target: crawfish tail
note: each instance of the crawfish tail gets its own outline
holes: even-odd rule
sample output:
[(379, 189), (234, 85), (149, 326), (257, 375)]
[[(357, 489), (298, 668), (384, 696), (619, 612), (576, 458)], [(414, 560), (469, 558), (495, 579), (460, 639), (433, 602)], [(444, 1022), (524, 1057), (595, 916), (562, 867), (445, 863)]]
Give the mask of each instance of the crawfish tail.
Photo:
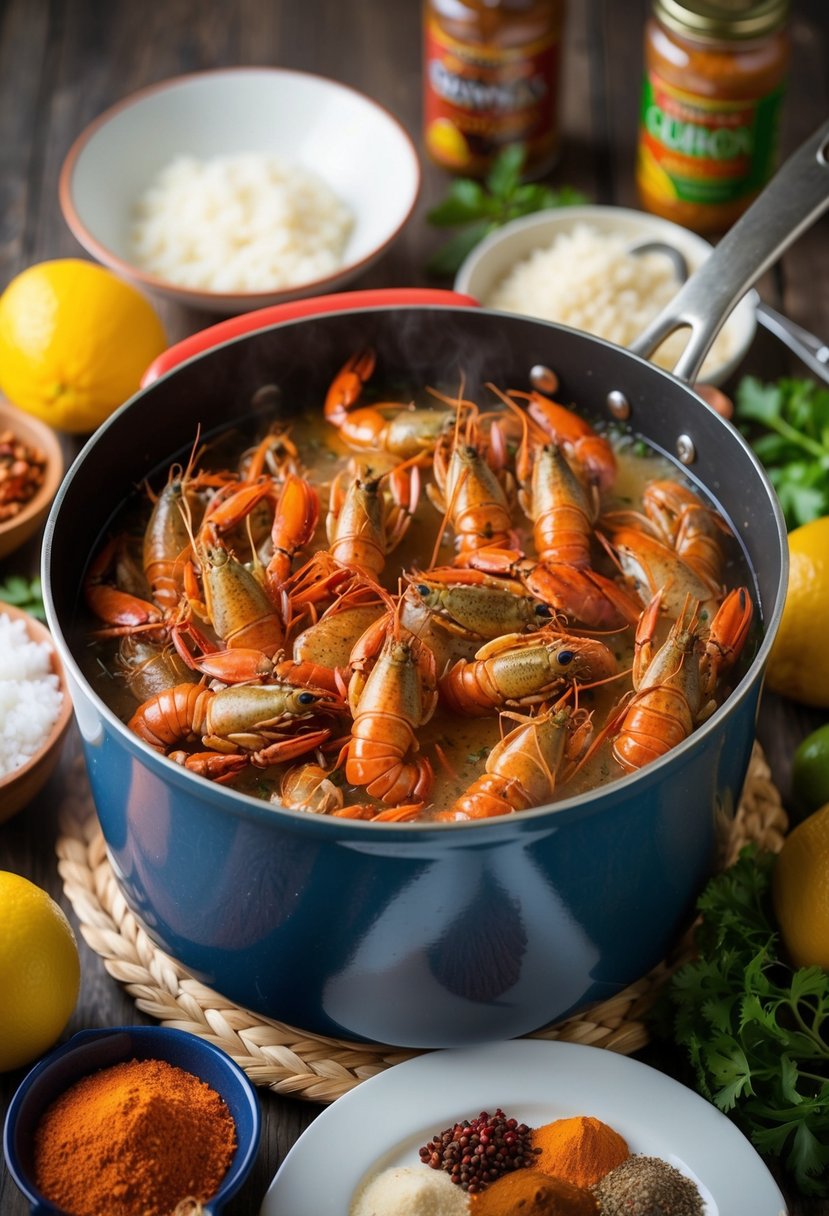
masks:
[(502, 704), (504, 699), (499, 689), (491, 677), (488, 663), (484, 660), (467, 661), (460, 658), (440, 679), (438, 685), (441, 697), (447, 708), (463, 716), (481, 717), (492, 713), (495, 708)]
[(399, 730), (389, 735), (388, 718), (381, 718), (378, 725), (374, 715), (364, 715), (355, 723), (346, 761), (346, 778), (349, 783), (365, 786), (367, 793), (393, 806), (413, 797), (426, 799), (434, 779), (430, 762), (424, 756), (405, 764), (403, 758), (416, 744), (414, 732), (408, 724), (398, 720)]
[(160, 692), (140, 705), (127, 725), (131, 730), (156, 750), (165, 751), (176, 743), (194, 740), (201, 737), (206, 719), (208, 705), (215, 694), (204, 686), (185, 683)]
[(475, 780), (469, 788), (446, 810), (435, 816), (438, 821), (456, 821), (473, 820), (500, 816), (528, 809), (532, 806), (532, 801), (520, 782), (514, 778), (506, 778), (497, 774), (485, 773)]
[(694, 717), (687, 698), (681, 689), (662, 686), (636, 694), (625, 714), (619, 733), (612, 746), (613, 756), (626, 771), (634, 771), (660, 758), (690, 735), (694, 728)]

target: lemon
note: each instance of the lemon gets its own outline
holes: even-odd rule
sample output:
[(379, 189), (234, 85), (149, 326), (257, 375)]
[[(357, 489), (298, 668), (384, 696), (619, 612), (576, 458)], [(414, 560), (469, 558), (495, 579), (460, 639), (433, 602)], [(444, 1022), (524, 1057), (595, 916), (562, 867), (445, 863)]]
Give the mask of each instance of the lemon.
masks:
[(800, 967), (816, 965), (829, 970), (829, 803), (799, 824), (786, 838), (773, 870), (773, 892), (774, 908), (784, 943), (795, 966)]
[(137, 389), (144, 369), (167, 345), (160, 319), (144, 296), (104, 268), (80, 259), (61, 259), (34, 264), (13, 279), (0, 297), (0, 387), (12, 403), (61, 431), (91, 433)]
[(810, 814), (825, 804), (829, 803), (829, 723), (826, 723), (802, 740), (794, 754), (792, 765), (792, 792), (795, 808), (800, 818)]
[(54, 1044), (63, 1030), (74, 1008), (79, 988), (80, 964), (75, 938), (64, 912), (45, 891), (21, 876), (0, 870), (0, 1073), (31, 1062)]
[(790, 578), (780, 626), (771, 650), (766, 677), (767, 686), (775, 692), (807, 705), (822, 708), (829, 708), (829, 648), (826, 643), (825, 623), (829, 615), (829, 517), (821, 517), (790, 532), (788, 538), (790, 561)]

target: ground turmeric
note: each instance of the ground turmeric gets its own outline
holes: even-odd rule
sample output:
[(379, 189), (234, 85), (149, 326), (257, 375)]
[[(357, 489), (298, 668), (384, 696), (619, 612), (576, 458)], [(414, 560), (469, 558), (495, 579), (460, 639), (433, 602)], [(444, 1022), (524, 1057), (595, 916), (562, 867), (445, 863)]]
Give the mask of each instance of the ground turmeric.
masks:
[(36, 1130), (34, 1166), (35, 1184), (46, 1198), (73, 1216), (168, 1216), (188, 1196), (204, 1201), (216, 1192), (236, 1150), (235, 1122), (221, 1096), (199, 1078), (162, 1060), (127, 1060), (80, 1079), (47, 1108)]
[(606, 1124), (593, 1117), (577, 1116), (572, 1118), (557, 1120), (534, 1129), (531, 1139), (532, 1147), (541, 1150), (532, 1162), (536, 1168), (546, 1173), (566, 1180), (584, 1189), (592, 1186), (629, 1156), (629, 1148), (622, 1136)]
[(471, 1198), (470, 1210), (471, 1216), (596, 1216), (599, 1210), (596, 1200), (589, 1192), (561, 1178), (550, 1176), (535, 1168), (523, 1168), (504, 1175)]

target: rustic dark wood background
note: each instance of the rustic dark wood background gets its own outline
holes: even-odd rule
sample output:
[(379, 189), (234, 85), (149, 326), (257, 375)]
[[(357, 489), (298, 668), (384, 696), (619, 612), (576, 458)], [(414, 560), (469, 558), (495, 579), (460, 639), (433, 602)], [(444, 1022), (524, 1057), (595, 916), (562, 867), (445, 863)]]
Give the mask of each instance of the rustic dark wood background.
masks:
[[(83, 253), (61, 219), (56, 186), (62, 160), (79, 131), (106, 107), (144, 85), (188, 71), (231, 65), (273, 65), (313, 71), (349, 83), (382, 103), (405, 124), (421, 149), (420, 3), (413, 0), (187, 0), (0, 0), (0, 291), (18, 271), (39, 260)], [(636, 206), (633, 169), (646, 0), (569, 0), (564, 59), (563, 154), (550, 182), (577, 186), (599, 203)], [(792, 0), (793, 68), (785, 107), (782, 138), (784, 153), (796, 147), (829, 113), (829, 0)], [(759, 286), (766, 301), (829, 341), (829, 215), (798, 242)], [(0, 867), (26, 875), (64, 902), (53, 849), (62, 780), (60, 770), (34, 803), (0, 830)], [(442, 238), (427, 226), (424, 214), (445, 192), (448, 177), (424, 159), (423, 191), (414, 217), (394, 247), (353, 286), (439, 285), (426, 271), (426, 259)], [(227, 1208), (228, 1216), (255, 1214), (273, 1175), (294, 1141), (320, 1111), (316, 1106), (262, 1092), (264, 1134), (257, 1164), (246, 1186)], [(66, 1035), (81, 1028), (147, 1021), (104, 970), (102, 962), (81, 941), (82, 979), (80, 998)], [(757, 729), (785, 798), (788, 790), (790, 756), (797, 740), (826, 718), (766, 694)], [(761, 330), (741, 370), (768, 377), (805, 370), (772, 338)], [(158, 305), (172, 342), (216, 319), (166, 304)], [(0, 562), (0, 577), (38, 571), (37, 542)], [(0, 1200), (1, 1216), (22, 1216), (27, 1206), (2, 1165)], [(803, 1199), (781, 1178), (793, 1216), (829, 1216), (829, 1203)], [(0, 1078), (4, 1111), (23, 1072)], [(644, 1057), (670, 1068), (673, 1062), (649, 1052)], [(68, 456), (80, 446), (67, 440)]]

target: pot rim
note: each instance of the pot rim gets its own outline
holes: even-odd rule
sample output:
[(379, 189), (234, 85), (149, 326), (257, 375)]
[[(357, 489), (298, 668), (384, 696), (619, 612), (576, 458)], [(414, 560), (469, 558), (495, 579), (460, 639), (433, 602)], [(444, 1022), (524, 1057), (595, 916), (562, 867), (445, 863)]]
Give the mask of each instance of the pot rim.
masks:
[[(166, 782), (193, 793), (194, 781), (204, 783), (203, 795), (215, 805), (244, 818), (264, 821), (276, 815), (282, 827), (301, 833), (331, 833), (341, 841), (367, 844), (392, 832), (397, 842), (428, 840), (456, 832), (458, 847), (469, 841), (468, 832), (473, 829), (480, 845), (498, 843), (511, 833), (512, 816), (469, 822), (374, 823), (299, 812), (208, 781), (161, 755), (142, 742), (102, 699), (78, 666), (55, 610), (51, 584), (51, 553), (57, 520), (69, 487), (92, 454), (102, 435), (115, 426), (127, 411), (143, 402), (154, 387), (198, 360), (263, 333), (323, 321), (328, 316), (424, 312), (458, 312), (472, 316), (503, 317), (509, 321), (553, 330), (623, 354), (644, 369), (654, 381), (665, 380), (673, 393), (680, 386), (700, 409), (711, 410), (686, 382), (636, 354), (599, 337), (556, 323), (480, 307), (432, 304), (365, 306), (280, 321), (238, 335), (189, 357), (131, 396), (95, 431), (74, 460), (55, 496), (44, 531), (41, 561), (43, 597), (49, 627), (66, 669), (132, 754)], [(779, 501), (764, 468), (746, 440), (730, 422), (711, 411), (715, 420), (743, 450), (765, 492), (774, 521), (780, 572), (778, 586), (757, 652), (735, 688), (719, 708), (689, 736), (659, 760), (585, 794), (576, 795), (521, 812), (522, 821), (538, 821), (539, 830), (546, 830), (551, 816), (562, 826), (603, 811), (610, 812), (618, 801), (624, 800), (635, 783), (643, 790), (661, 782), (666, 767), (677, 764), (718, 728), (753, 692), (755, 683), (761, 679), (783, 613), (789, 566), (786, 527)], [(705, 482), (694, 478), (709, 493)]]

